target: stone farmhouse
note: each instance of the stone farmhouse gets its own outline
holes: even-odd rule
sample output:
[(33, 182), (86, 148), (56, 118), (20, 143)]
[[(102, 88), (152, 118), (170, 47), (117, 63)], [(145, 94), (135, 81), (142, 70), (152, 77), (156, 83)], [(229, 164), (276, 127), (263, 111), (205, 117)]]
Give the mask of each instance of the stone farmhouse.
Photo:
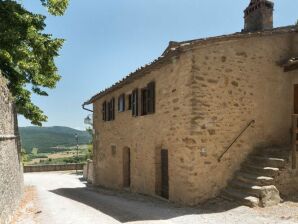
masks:
[(124, 189), (149, 195), (162, 197), (181, 204), (194, 205), (219, 195), (229, 199), (236, 200), (250, 206), (265, 206), (278, 203), (281, 196), (298, 192), (298, 172), (296, 168), (296, 142), (298, 103), (298, 26), (273, 28), (273, 18), (274, 4), (267, 0), (252, 0), (244, 12), (245, 26), (241, 32), (223, 36), (179, 42), (172, 42), (158, 59), (132, 73), (109, 88), (102, 91), (83, 104), (83, 109), (87, 105), (93, 104), (93, 117), (95, 136), (94, 142), (93, 179), (94, 185), (117, 189)]

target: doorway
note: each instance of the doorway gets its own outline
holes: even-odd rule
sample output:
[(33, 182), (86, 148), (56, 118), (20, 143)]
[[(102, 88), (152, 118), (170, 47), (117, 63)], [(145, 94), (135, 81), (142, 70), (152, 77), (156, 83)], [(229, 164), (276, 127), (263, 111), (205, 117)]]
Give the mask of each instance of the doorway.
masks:
[(169, 199), (169, 177), (168, 160), (168, 150), (162, 149), (161, 152), (161, 196), (167, 199)]
[(298, 84), (295, 84), (294, 87), (294, 114), (298, 114)]
[(126, 147), (123, 150), (123, 187), (126, 188), (130, 188), (131, 184), (131, 157), (130, 148)]

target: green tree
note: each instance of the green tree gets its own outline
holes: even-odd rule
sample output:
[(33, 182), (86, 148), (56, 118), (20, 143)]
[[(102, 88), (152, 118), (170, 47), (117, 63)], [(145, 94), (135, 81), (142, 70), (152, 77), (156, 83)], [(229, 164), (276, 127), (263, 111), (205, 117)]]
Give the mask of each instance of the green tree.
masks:
[[(52, 35), (43, 33), (45, 26), (45, 16), (33, 13), (25, 9), (23, 5), (18, 0), (0, 0), (0, 68), (2, 75), (8, 79), (8, 87), (14, 97), (18, 113), (24, 115), (24, 117), (30, 120), (33, 125), (41, 125), (43, 121), (47, 121), (47, 117), (40, 108), (32, 103), (31, 98), (32, 93), (44, 96), (48, 95), (45, 89), (50, 89), (55, 88), (57, 83), (60, 79), (54, 60), (58, 55), (59, 49), (63, 46), (64, 39), (53, 38)], [(68, 0), (40, 0), (52, 15), (63, 15), (68, 5)]]
[(31, 152), (31, 154), (36, 155), (38, 154), (38, 148), (33, 148)]

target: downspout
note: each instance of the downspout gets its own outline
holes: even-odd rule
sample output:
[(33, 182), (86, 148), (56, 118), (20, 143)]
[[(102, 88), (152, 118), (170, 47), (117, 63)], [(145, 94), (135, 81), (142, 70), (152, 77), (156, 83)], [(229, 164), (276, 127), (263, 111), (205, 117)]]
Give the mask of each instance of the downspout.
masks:
[(84, 107), (88, 104), (84, 103), (82, 106), (82, 109), (93, 113), (93, 110), (91, 110), (87, 108)]

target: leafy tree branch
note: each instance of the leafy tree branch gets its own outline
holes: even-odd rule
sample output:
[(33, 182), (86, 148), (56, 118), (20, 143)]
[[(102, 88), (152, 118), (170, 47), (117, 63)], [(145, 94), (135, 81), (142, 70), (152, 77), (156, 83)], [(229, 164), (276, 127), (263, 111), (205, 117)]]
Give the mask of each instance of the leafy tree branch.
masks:
[[(54, 60), (59, 54), (59, 49), (63, 46), (64, 39), (53, 38), (51, 34), (44, 34), (45, 22), (45, 16), (30, 12), (23, 7), (18, 1), (8, 0), (0, 0), (0, 69), (3, 76), (7, 78), (9, 82), (8, 87), (14, 97), (18, 112), (31, 121), (35, 125), (40, 125), (47, 120), (47, 117), (40, 108), (32, 103), (31, 98), (32, 93), (43, 96), (48, 95), (45, 89), (51, 89), (55, 88), (57, 83), (60, 79)], [(53, 15), (63, 15), (68, 5), (68, 0), (40, 0), (43, 5), (48, 8), (48, 11)], [(31, 91), (28, 90), (27, 86), (31, 86)]]

